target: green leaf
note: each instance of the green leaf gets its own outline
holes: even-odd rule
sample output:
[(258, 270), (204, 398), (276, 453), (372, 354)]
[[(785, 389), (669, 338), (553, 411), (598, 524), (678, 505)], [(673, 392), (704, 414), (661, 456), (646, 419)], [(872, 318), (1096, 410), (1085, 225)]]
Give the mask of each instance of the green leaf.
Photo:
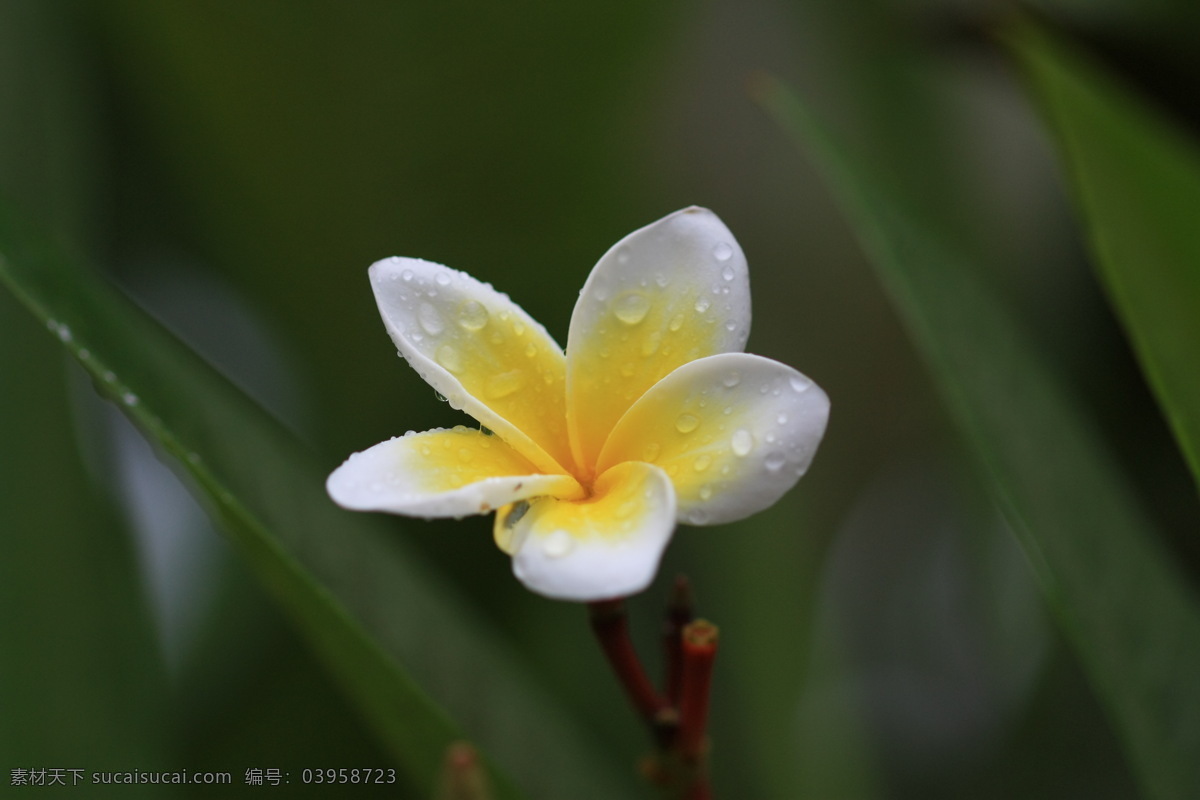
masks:
[[(446, 745), (465, 736), (482, 746), (535, 797), (595, 798), (637, 795), (598, 766), (572, 729), (519, 673), (500, 642), (476, 625), (464, 606), (404, 549), (388, 519), (340, 511), (324, 495), (325, 472), (283, 427), (104, 280), (31, 237), (0, 208), (0, 279), (64, 342), (97, 383), (186, 476), (258, 575), (376, 728), (406, 777), (425, 796), (431, 795)], [(518, 798), (513, 782), (500, 775), (497, 798)]]
[(1025, 69), (1056, 138), (1102, 281), (1133, 343), (1143, 369), (1166, 415), (1196, 479), (1200, 483), (1200, 225), (1200, 153), (1195, 144), (1093, 65), (1038, 28), (1025, 23), (1010, 31), (1009, 41)]
[(841, 203), (930, 368), (948, 406), (992, 484), (1060, 624), (1110, 716), (1147, 795), (1162, 798), (1195, 797), (1200, 772), (1200, 614), (1194, 599), (1083, 410), (1042, 359), (1041, 350), (984, 281), (980, 262), (962, 249), (960, 232), (891, 180), (896, 171), (879, 167), (844, 149), (838, 136), (781, 85), (768, 79), (761, 85), (761, 101), (810, 153)]

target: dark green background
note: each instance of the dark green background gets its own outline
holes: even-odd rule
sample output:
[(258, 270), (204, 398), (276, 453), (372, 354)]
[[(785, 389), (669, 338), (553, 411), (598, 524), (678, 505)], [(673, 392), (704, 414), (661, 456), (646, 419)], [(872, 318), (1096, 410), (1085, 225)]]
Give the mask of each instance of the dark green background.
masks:
[[(657, 583), (633, 604), (636, 634), (651, 654), (668, 576), (682, 569), (694, 578), (702, 612), (723, 627), (713, 730), (718, 797), (1129, 797), (1134, 790), (1121, 751), (1075, 662), (1046, 621), (1030, 570), (966, 460), (922, 366), (825, 187), (749, 90), (766, 70), (810, 96), (857, 147), (898, 165), (929, 200), (968, 197), (951, 209), (991, 255), (992, 278), (1090, 408), (1190, 574), (1198, 562), (1195, 491), (1086, 264), (1048, 142), (1008, 58), (990, 34), (1002, 5), (982, 2), (424, 3), (62, 1), (0, 0), (0, 192), (27, 217), (88, 258), (293, 427), (332, 469), (349, 453), (396, 434), (461, 421), (395, 354), (376, 313), (364, 270), (384, 255), (419, 256), (465, 270), (507, 292), (563, 342), (575, 297), (596, 258), (620, 236), (686, 204), (710, 206), (736, 234), (750, 261), (755, 318), (748, 350), (793, 364), (824, 387), (834, 403), (829, 433), (809, 476), (775, 508), (734, 526), (679, 530)], [(148, 532), (187, 531), (198, 543), (153, 590), (151, 557), (138, 544), (130, 475), (153, 463), (41, 325), (0, 292), (0, 786), (13, 768), (177, 769), (243, 772), (250, 767), (387, 766), (368, 731), (194, 507), (150, 471)], [(413, 541), (519, 652), (539, 681), (587, 728), (614, 771), (628, 771), (647, 746), (587, 635), (583, 609), (525, 593), (490, 540), (490, 520), (395, 522), (395, 535)], [(1187, 127), (1200, 77), (1188, 4), (1043, 2), (1041, 10)]]

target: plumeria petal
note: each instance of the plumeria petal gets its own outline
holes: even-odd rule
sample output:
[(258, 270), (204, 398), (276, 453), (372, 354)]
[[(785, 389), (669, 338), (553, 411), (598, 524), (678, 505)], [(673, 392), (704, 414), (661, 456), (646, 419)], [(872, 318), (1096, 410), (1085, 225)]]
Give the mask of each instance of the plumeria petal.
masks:
[(561, 349), (545, 330), (507, 296), (461, 272), (431, 262), (406, 258), (391, 258), (375, 263), (370, 269), (371, 282), (385, 326), (399, 350), (422, 377), (451, 402), (495, 432), (545, 473), (563, 473), (571, 463), (564, 404), (565, 361)]
[(337, 503), (349, 509), (382, 511), (424, 517), (458, 517), (486, 512), (536, 495), (578, 499), (586, 493), (573, 477), (560, 474), (541, 474), (524, 456), (497, 437), (461, 426), (399, 436), (353, 455), (327, 478), (327, 491)]
[(509, 506), (497, 513), (496, 538), (502, 548), (513, 555), (513, 573), (531, 590), (553, 598), (581, 601), (590, 601), (626, 596), (642, 590), (653, 580), (663, 551), (675, 527), (675, 503), (673, 486), (663, 470), (648, 464), (630, 462), (617, 465), (596, 479), (591, 496), (582, 502), (543, 498)]
[(582, 291), (571, 318), (567, 352), (567, 412), (576, 464), (592, 465), (613, 425), (644, 392), (682, 363), (717, 353), (739, 351), (744, 347), (750, 327), (750, 300), (747, 267), (741, 248), (724, 224), (709, 210), (693, 207), (676, 212), (623, 238), (598, 261)]
[(826, 393), (800, 372), (771, 359), (743, 353), (730, 353), (705, 358), (680, 366), (638, 400), (616, 426), (605, 445), (597, 466), (600, 471), (623, 461), (638, 460), (657, 464), (671, 479), (677, 491), (679, 520), (693, 524), (716, 524), (737, 520), (766, 508), (779, 499), (806, 471), (826, 428), (830, 405)]

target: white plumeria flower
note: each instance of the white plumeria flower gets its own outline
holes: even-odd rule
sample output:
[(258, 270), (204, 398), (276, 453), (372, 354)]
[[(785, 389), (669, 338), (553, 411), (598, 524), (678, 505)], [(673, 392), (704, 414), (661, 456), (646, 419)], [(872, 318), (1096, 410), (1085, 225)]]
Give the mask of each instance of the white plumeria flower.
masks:
[(494, 433), (461, 427), (405, 434), (353, 455), (328, 478), (327, 492), (342, 507), (425, 517), (458, 517), (497, 510), (494, 532), (498, 546), (513, 557), (514, 574), (531, 590), (553, 598), (588, 601), (622, 597), (643, 590), (652, 580), (677, 522), (704, 525), (736, 521), (772, 505), (806, 472), (824, 432), (830, 407), (827, 395), (806, 376), (777, 361), (741, 352), (750, 331), (750, 294), (745, 256), (729, 230), (711, 211), (692, 206), (625, 236), (599, 260), (582, 290), (571, 319), (566, 352), (509, 297), (459, 271), (419, 259), (391, 258), (374, 263), (368, 272), (385, 327), (401, 353), (434, 389)]

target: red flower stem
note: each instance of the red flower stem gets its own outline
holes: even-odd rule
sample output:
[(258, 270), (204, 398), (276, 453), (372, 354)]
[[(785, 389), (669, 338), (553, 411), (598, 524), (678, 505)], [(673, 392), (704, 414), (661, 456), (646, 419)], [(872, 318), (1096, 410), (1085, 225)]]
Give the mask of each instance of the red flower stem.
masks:
[(690, 584), (686, 576), (678, 575), (673, 585), (663, 626), (663, 643), (665, 658), (665, 669), (664, 692), (668, 703), (671, 707), (678, 708), (682, 686), (683, 654), (682, 632), (684, 627), (694, 619), (693, 598)]
[(635, 709), (651, 727), (655, 729), (659, 713), (668, 708), (666, 701), (654, 689), (634, 649), (629, 633), (627, 614), (623, 598), (589, 603), (589, 615), (592, 628), (609, 663)]
[(683, 663), (679, 712), (678, 748), (684, 759), (693, 763), (701, 762), (706, 750), (706, 738), (712, 670), (718, 643), (718, 628), (705, 620), (697, 620), (684, 627), (682, 637)]

